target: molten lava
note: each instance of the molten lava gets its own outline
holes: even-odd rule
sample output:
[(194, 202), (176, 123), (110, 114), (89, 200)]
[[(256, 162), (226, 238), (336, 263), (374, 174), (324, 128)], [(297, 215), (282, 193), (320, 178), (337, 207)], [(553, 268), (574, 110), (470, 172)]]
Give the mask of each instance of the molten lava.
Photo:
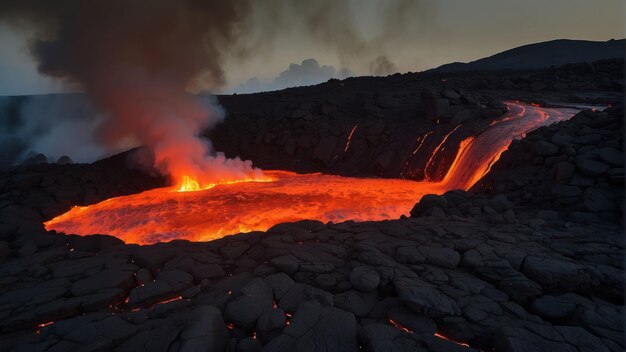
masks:
[(246, 182), (270, 182), (274, 180), (272, 178), (265, 175), (254, 178), (246, 178), (235, 180), (225, 180), (218, 182), (208, 184), (204, 184), (201, 186), (199, 182), (189, 176), (183, 176), (181, 183), (177, 190), (179, 192), (190, 192), (194, 191), (207, 190), (219, 185), (232, 184)]
[[(308, 219), (337, 222), (349, 220), (357, 221), (395, 219), (408, 212), (423, 195), (432, 193), (440, 194), (453, 189), (468, 189), (487, 172), (512, 140), (535, 128), (569, 118), (578, 110), (571, 109), (546, 109), (515, 102), (508, 102), (509, 113), (479, 135), (466, 138), (460, 142), (456, 155), (444, 177), (438, 182), (346, 177), (320, 174), (300, 174), (284, 171), (265, 171), (262, 176), (225, 181), (202, 186), (192, 178), (186, 176), (177, 187), (155, 189), (138, 194), (113, 198), (87, 207), (74, 207), (68, 212), (45, 223), (47, 229), (84, 235), (97, 233), (113, 235), (128, 243), (146, 244), (177, 239), (205, 241), (219, 238), (229, 234), (259, 230), (263, 231), (278, 223)], [(429, 160), (441, 149), (441, 142)], [(444, 141), (455, 131), (457, 127), (445, 136)]]
[(420, 183), (407, 180), (367, 179), (318, 174), (300, 174), (284, 171), (264, 171), (265, 175), (272, 178), (272, 182), (240, 182), (219, 184), (209, 189), (191, 192), (178, 192), (179, 187), (154, 189), (138, 194), (113, 198), (87, 207), (77, 207), (45, 224), (47, 228), (72, 233), (84, 234), (101, 233), (113, 235), (129, 243), (145, 244), (182, 238), (197, 241), (207, 241), (235, 233), (267, 229), (275, 224), (304, 219), (316, 219), (326, 222), (352, 220), (364, 221), (396, 218), (408, 212), (420, 196), (426, 193), (440, 192), (439, 188), (425, 187)]

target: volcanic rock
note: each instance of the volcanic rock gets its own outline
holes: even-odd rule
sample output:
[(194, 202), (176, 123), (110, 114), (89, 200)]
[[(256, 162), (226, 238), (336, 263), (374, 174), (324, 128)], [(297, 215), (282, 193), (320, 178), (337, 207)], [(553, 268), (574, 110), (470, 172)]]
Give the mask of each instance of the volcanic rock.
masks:
[(336, 307), (345, 311), (353, 313), (355, 316), (360, 317), (366, 316), (373, 308), (378, 298), (376, 292), (370, 292), (366, 293), (353, 290), (349, 290), (334, 296), (334, 303)]
[[(165, 185), (165, 181), (126, 167), (125, 155), (92, 164), (45, 164), (15, 167), (0, 172), (0, 345), (7, 350), (243, 350), (357, 350), (359, 345), (368, 350), (460, 351), (623, 350), (623, 207), (623, 116), (618, 103), (604, 112), (585, 111), (566, 121), (538, 129), (512, 144), (471, 191), (449, 191), (442, 196), (426, 195), (407, 217), (388, 221), (328, 223), (309, 221), (277, 225), (266, 232), (241, 234), (210, 242), (175, 241), (144, 246), (128, 245), (109, 236), (83, 236), (46, 233), (41, 223), (73, 207)], [(214, 133), (217, 148), (273, 168), (397, 178), (408, 160), (407, 170), (426, 161), (445, 134), (435, 132), (412, 158), (418, 139), (436, 127), (448, 131), (463, 123), (448, 141), (451, 147), (470, 135), (476, 136), (505, 111), (505, 99), (557, 101), (568, 96), (550, 91), (560, 83), (566, 84), (581, 104), (613, 99), (599, 87), (613, 87), (611, 77), (623, 73), (623, 63), (609, 61), (588, 66), (572, 65), (558, 69), (468, 76), (429, 76), (430, 83), (418, 73), (386, 77), (390, 91), (381, 91), (375, 78), (359, 78), (260, 95), (219, 97), (231, 115)], [(454, 157), (454, 148), (447, 147), (436, 162), (445, 165)], [(526, 93), (535, 81), (544, 84), (541, 98)], [(395, 153), (388, 163), (376, 165), (376, 159), (392, 149)], [(445, 105), (454, 123), (439, 115)], [(440, 338), (435, 331), (470, 347)], [(575, 90), (588, 88), (596, 97)], [(350, 131), (353, 137), (346, 151)]]
[(419, 203), (417, 203), (410, 213), (412, 216), (416, 217), (424, 215), (428, 215), (432, 212), (433, 208), (438, 208), (442, 210), (447, 209), (447, 202), (445, 197), (440, 196), (431, 194), (427, 194), (422, 197)]
[(124, 288), (129, 287), (134, 283), (134, 272), (136, 267), (129, 265), (125, 268), (115, 269), (106, 269), (101, 272), (90, 277), (78, 281), (73, 284), (71, 290), (73, 295), (79, 296), (95, 292), (101, 289), (107, 288), (120, 287)]
[(583, 156), (575, 157), (575, 163), (577, 167), (582, 173), (584, 175), (591, 177), (596, 177), (602, 174), (609, 169), (609, 165), (599, 161), (592, 160), (588, 158)]
[(436, 332), (437, 326), (435, 322), (431, 319), (425, 316), (416, 313), (402, 306), (398, 306), (400, 307), (395, 307), (388, 311), (389, 320), (390, 319), (413, 332), (420, 333), (434, 334)]
[(285, 255), (277, 258), (273, 258), (270, 262), (280, 270), (284, 271), (288, 274), (292, 274), (298, 270), (299, 264), (298, 259), (291, 255)]
[(425, 246), (421, 246), (417, 248), (417, 249), (424, 258), (425, 256), (425, 262), (442, 267), (453, 268), (457, 266), (460, 260), (460, 256), (459, 253), (451, 249), (445, 248), (429, 247)]
[(272, 289), (261, 279), (255, 279), (240, 290), (240, 295), (231, 302), (227, 304), (224, 314), (225, 320), (233, 323), (237, 326), (244, 329), (250, 329), (256, 326), (257, 321), (262, 314), (272, 309), (273, 300)]
[(358, 266), (353, 269), (350, 274), (350, 281), (355, 288), (362, 291), (367, 292), (371, 291), (376, 289), (380, 281), (380, 276), (376, 270), (376, 269), (370, 266)]
[(599, 149), (598, 154), (601, 160), (615, 167), (624, 167), (624, 154), (619, 152), (617, 149), (610, 147), (604, 148)]
[(56, 163), (61, 165), (72, 164), (74, 163), (72, 159), (69, 157), (65, 155), (63, 155), (58, 159)]
[(544, 289), (550, 289), (554, 287), (564, 286), (576, 289), (583, 289), (587, 287), (591, 284), (591, 276), (579, 265), (561, 260), (552, 259), (529, 256), (524, 262), (523, 269), (523, 273), (531, 279), (542, 285)]
[(403, 302), (417, 313), (423, 313), (428, 316), (431, 315), (438, 316), (442, 314), (449, 315), (460, 315), (461, 311), (457, 304), (451, 299), (436, 289), (420, 281), (406, 278), (399, 278), (393, 282), (400, 298)]
[(210, 306), (203, 306), (195, 310), (193, 316), (181, 333), (181, 340), (180, 351), (223, 351), (227, 343), (228, 333), (220, 311), (214, 307)]
[(448, 99), (455, 100), (461, 99), (460, 98), (461, 96), (456, 92), (452, 90), (448, 89), (442, 92), (442, 96)]
[(317, 351), (351, 351), (357, 349), (356, 340), (357, 327), (355, 319), (353, 315), (334, 308), (322, 307), (319, 303), (313, 301), (302, 304), (292, 319), (291, 324), (284, 329), (281, 335), (271, 340), (268, 344), (264, 346), (263, 351), (285, 351), (302, 350), (314, 345)]
[(262, 346), (260, 342), (252, 337), (248, 337), (241, 340), (237, 343), (237, 351), (240, 352), (257, 352), (262, 350)]
[(557, 146), (549, 142), (543, 141), (538, 141), (534, 143), (533, 143), (530, 150), (535, 154), (543, 156), (547, 156), (556, 154), (559, 150)]
[(22, 160), (22, 165), (32, 165), (43, 164), (48, 163), (48, 159), (45, 155), (41, 153), (38, 153), (28, 157), (23, 161)]
[(526, 329), (514, 327), (505, 327), (500, 330), (496, 337), (495, 346), (498, 351), (513, 352), (531, 351), (546, 352), (557, 350), (564, 350), (579, 351), (583, 350), (609, 352), (611, 350), (603, 344), (600, 339), (592, 335), (584, 329), (579, 327), (561, 326), (553, 327), (539, 327)]

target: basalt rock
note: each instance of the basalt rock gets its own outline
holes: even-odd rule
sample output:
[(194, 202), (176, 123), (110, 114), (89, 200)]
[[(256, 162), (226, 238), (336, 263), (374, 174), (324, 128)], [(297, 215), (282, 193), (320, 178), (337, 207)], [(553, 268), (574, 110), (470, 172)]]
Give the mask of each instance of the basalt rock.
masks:
[[(556, 210), (562, 217), (578, 222), (600, 221), (621, 222), (621, 206), (624, 202), (624, 190), (620, 168), (624, 161), (623, 122), (621, 104), (604, 112), (582, 111), (571, 119), (551, 126), (541, 128), (528, 134), (526, 140), (514, 141), (489, 173), (474, 186), (472, 191), (490, 194), (503, 193), (513, 201), (517, 207), (537, 207)], [(545, 159), (531, 159), (539, 162), (530, 167), (519, 160), (528, 160), (530, 154), (539, 156)], [(559, 148), (545, 140), (551, 140), (563, 145)], [(563, 136), (580, 134), (580, 138), (567, 138)]]
[[(84, 237), (45, 232), (41, 223), (77, 204), (88, 204), (119, 195), (133, 193), (165, 184), (165, 180), (128, 168), (122, 156), (92, 164), (45, 164), (15, 167), (1, 172), (0, 185), (0, 346), (8, 351), (128, 350), (173, 351), (343, 350), (400, 351), (623, 351), (623, 227), (618, 220), (623, 207), (623, 121), (618, 104), (604, 112), (583, 112), (570, 121), (543, 128), (512, 144), (482, 182), (469, 192), (459, 191), (423, 197), (408, 217), (380, 222), (324, 223), (309, 221), (276, 225), (268, 231), (234, 235), (211, 243), (175, 241), (147, 246), (127, 245), (107, 236)], [(479, 118), (504, 108), (480, 89), (526, 89), (540, 81), (542, 96), (558, 86), (598, 89), (602, 75), (623, 71), (623, 65), (607, 62), (594, 65), (594, 70), (576, 65), (549, 70), (456, 77), (406, 75), (389, 77), (390, 92), (372, 93), (358, 87), (369, 79), (357, 78), (299, 90), (252, 96), (240, 101), (233, 97), (221, 97), (228, 111), (251, 109), (271, 116), (268, 106), (276, 107), (278, 124), (243, 110), (221, 132), (245, 122), (250, 125), (232, 140), (242, 152), (273, 155), (276, 166), (298, 164), (315, 171), (341, 169), (350, 174), (374, 175), (372, 169), (397, 178), (396, 157), (374, 169), (376, 158), (389, 150), (411, 153), (416, 147), (415, 138), (437, 126), (440, 137), (454, 128), (444, 119), (424, 122), (419, 100), (426, 85), (433, 87), (427, 98), (446, 99), (452, 120), (459, 115), (460, 131), (477, 133), (493, 120)], [(327, 136), (335, 141), (332, 151), (318, 154), (329, 163), (307, 159)], [(598, 100), (573, 90), (577, 102)], [(416, 120), (416, 130), (399, 129), (400, 124)], [(232, 135), (226, 134), (216, 144), (224, 146)], [(432, 84), (410, 83), (407, 78)], [(346, 139), (354, 128), (349, 147)], [(526, 100), (538, 101), (530, 93)], [(289, 154), (289, 162), (280, 159)]]

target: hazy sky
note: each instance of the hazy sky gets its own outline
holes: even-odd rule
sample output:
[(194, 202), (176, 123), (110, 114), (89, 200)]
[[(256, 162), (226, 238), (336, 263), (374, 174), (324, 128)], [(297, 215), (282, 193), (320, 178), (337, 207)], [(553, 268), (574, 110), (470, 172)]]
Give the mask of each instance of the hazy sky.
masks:
[[(402, 29), (402, 33), (387, 33), (377, 48), (381, 55), (386, 55), (395, 65), (397, 72), (419, 71), (455, 61), (470, 61), (521, 45), (553, 39), (572, 39), (605, 40), (624, 37), (626, 8), (624, 0), (442, 0), (425, 2), (403, 16), (410, 16), (410, 25)], [(345, 58), (329, 45), (321, 45), (319, 41), (309, 40), (306, 32), (277, 29), (278, 36), (266, 46), (257, 49), (256, 54), (243, 60), (229, 59), (225, 67), (228, 89), (236, 87), (254, 76), (264, 82), (270, 82), (293, 63), (300, 63), (305, 59), (314, 58), (322, 65), (332, 65), (338, 70), (344, 66), (357, 75), (367, 75), (370, 58)], [(27, 33), (19, 32), (0, 24), (0, 95), (27, 94), (66, 91), (62, 84), (37, 73), (35, 62), (29, 56), (26, 45)], [(382, 1), (372, 0), (355, 0), (352, 13), (346, 15), (355, 23), (360, 35), (364, 38), (380, 36), (377, 20)]]

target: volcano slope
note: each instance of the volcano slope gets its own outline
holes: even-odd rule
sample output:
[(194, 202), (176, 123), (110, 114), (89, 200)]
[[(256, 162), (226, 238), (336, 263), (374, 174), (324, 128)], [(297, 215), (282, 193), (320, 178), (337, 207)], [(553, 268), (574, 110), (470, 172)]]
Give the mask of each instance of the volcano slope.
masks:
[(506, 351), (623, 351), (623, 227), (619, 214), (623, 206), (623, 110), (617, 105), (605, 112), (584, 111), (570, 120), (532, 132), (509, 148), (471, 192), (451, 191), (441, 196), (427, 195), (411, 210), (411, 216), (392, 221), (328, 224), (312, 221), (279, 224), (266, 231), (235, 235), (209, 242), (174, 241), (146, 246), (129, 245), (107, 235), (79, 236), (44, 232), (41, 221), (66, 211), (71, 205), (93, 203), (115, 195), (128, 194), (163, 185), (165, 181), (125, 168), (122, 156), (90, 165), (36, 165), (8, 170), (1, 176), (0, 260), (0, 346), (9, 351), (67, 351), (90, 350), (147, 351), (287, 351), (300, 350), (333, 351)]
[[(318, 172), (346, 176), (401, 178), (416, 180), (439, 180), (452, 159), (460, 142), (469, 136), (475, 136), (489, 127), (491, 122), (507, 110), (502, 101), (516, 100), (550, 106), (550, 102), (567, 102), (575, 104), (606, 103), (623, 100), (624, 84), (624, 60), (605, 60), (589, 64), (574, 64), (538, 70), (470, 72), (459, 74), (437, 72), (398, 74), (387, 77), (356, 77), (343, 80), (331, 80), (320, 85), (287, 89), (276, 92), (223, 96), (218, 97), (228, 115), (225, 121), (208, 134), (216, 149), (231, 157), (239, 156), (251, 160), (261, 169), (286, 169), (299, 172)], [(458, 127), (429, 166), (425, 167), (443, 137)]]
[[(113, 237), (98, 235), (84, 237), (41, 232), (34, 229), (18, 229), (20, 234), (0, 243), (3, 261), (0, 271), (2, 319), (0, 323), (2, 345), (8, 350), (23, 351), (117, 350), (169, 351), (186, 350), (289, 351), (315, 346), (319, 351), (386, 350), (409, 351), (545, 351), (557, 349), (577, 351), (619, 351), (623, 349), (623, 228), (615, 216), (617, 204), (623, 204), (623, 146), (621, 110), (615, 109), (609, 113), (583, 111), (571, 120), (533, 132), (506, 152), (476, 189), (485, 189), (471, 194), (454, 190), (441, 196), (427, 196), (412, 210), (412, 217), (392, 221), (330, 224), (308, 221), (278, 225), (267, 231), (236, 235), (205, 243), (176, 241), (148, 246), (126, 245)], [(556, 191), (583, 178), (585, 183), (565, 196)], [(561, 136), (569, 144), (558, 147), (556, 153), (546, 156), (547, 143), (558, 145)], [(588, 173), (592, 161), (603, 165), (601, 173)], [(17, 193), (35, 183), (23, 181), (13, 186)], [(569, 177), (562, 176), (561, 163), (571, 163)], [(28, 217), (23, 207), (10, 216)], [(489, 186), (496, 180), (499, 187)]]

